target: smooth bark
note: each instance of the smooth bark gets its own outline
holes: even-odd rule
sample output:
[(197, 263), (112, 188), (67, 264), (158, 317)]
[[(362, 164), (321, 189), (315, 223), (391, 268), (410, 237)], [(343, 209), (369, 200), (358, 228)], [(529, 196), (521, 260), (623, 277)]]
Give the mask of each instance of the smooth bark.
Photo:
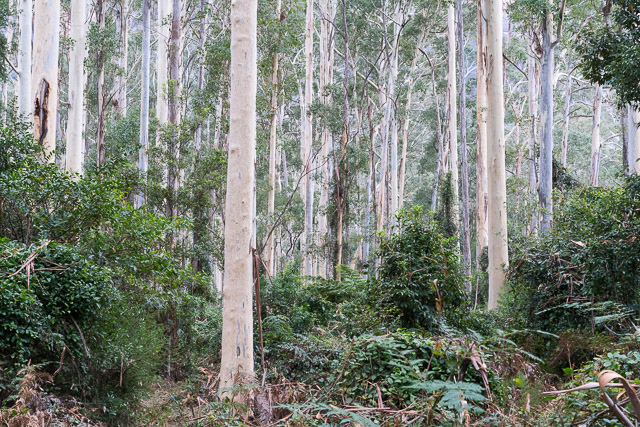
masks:
[(593, 186), (598, 186), (600, 165), (601, 149), (601, 139), (600, 135), (601, 121), (602, 87), (598, 84), (596, 84), (594, 98), (592, 127), (591, 150), (590, 184)]
[(67, 139), (66, 152), (66, 170), (75, 174), (81, 174), (84, 160), (84, 142), (83, 138), (84, 124), (84, 89), (86, 81), (86, 74), (84, 70), (84, 62), (86, 55), (86, 0), (71, 0), (70, 34), (73, 44), (69, 59), (69, 103), (66, 135)]
[[(142, 24), (143, 28), (142, 37), (142, 79), (141, 102), (140, 130), (139, 147), (139, 156), (138, 165), (139, 171), (143, 178), (146, 178), (146, 174), (148, 170), (149, 129), (149, 107), (150, 85), (150, 0), (143, 0), (142, 15)], [(140, 192), (137, 196), (136, 202), (137, 208), (145, 204), (144, 192)]]
[(32, 103), (32, 41), (33, 0), (19, 0), (19, 19), (20, 33), (18, 45), (19, 65), (19, 84), (17, 92), (18, 102), (18, 110), (20, 114), (27, 115), (33, 113)]

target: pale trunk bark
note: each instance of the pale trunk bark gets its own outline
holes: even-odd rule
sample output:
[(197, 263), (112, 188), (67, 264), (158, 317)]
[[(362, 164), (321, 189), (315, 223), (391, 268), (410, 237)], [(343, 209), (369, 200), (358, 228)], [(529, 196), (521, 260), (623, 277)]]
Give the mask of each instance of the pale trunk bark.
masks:
[(552, 12), (548, 10), (543, 21), (542, 38), (542, 50), (541, 89), (541, 141), (539, 166), (540, 172), (538, 189), (542, 218), (540, 226), (540, 232), (545, 235), (551, 230), (553, 214), (552, 183), (553, 135), (553, 84), (555, 45), (552, 40)]
[(33, 113), (32, 84), (32, 76), (31, 72), (32, 62), (32, 30), (33, 0), (19, 0), (20, 13), (19, 18), (20, 31), (19, 46), (19, 87), (17, 92), (18, 100), (18, 109), (19, 113), (27, 116)]
[(478, 268), (481, 255), (488, 242), (487, 219), (487, 205), (488, 201), (487, 188), (487, 126), (486, 118), (487, 110), (486, 61), (486, 23), (482, 8), (483, 0), (477, 0), (477, 50), (476, 54), (477, 64), (477, 118), (476, 173), (476, 196), (477, 200), (476, 215), (476, 265)]
[(633, 125), (635, 133), (634, 138), (635, 142), (633, 152), (633, 169), (636, 175), (640, 175), (640, 130), (637, 129), (640, 124), (640, 110), (635, 110), (633, 113)]
[[(105, 62), (105, 52), (103, 46), (99, 48), (97, 63), (98, 70), (97, 87), (97, 132), (96, 141), (97, 165), (98, 169), (104, 165), (106, 158), (105, 133), (105, 102), (106, 98), (105, 93), (105, 74), (104, 70)], [(105, 29), (105, 21), (106, 9), (105, 0), (98, 0), (97, 5), (98, 10), (97, 12), (99, 24), (99, 28), (101, 32)]]
[[(319, 63), (320, 93), (320, 101), (325, 106), (331, 105), (333, 101), (330, 91), (327, 90), (327, 86), (333, 83), (334, 45), (334, 28), (331, 23), (335, 21), (336, 11), (336, 5), (335, 0), (321, 0), (320, 5), (321, 20), (320, 27), (320, 59)], [(319, 203), (318, 230), (322, 253), (321, 262), (325, 264), (319, 270), (319, 276), (327, 277), (329, 269), (330, 258), (328, 252), (329, 234), (328, 217), (327, 213), (329, 196), (329, 186), (331, 178), (331, 172), (329, 164), (332, 142), (331, 132), (327, 126), (323, 124), (321, 138), (321, 156), (322, 185)]]
[(563, 117), (563, 133), (561, 153), (561, 163), (563, 167), (567, 167), (568, 144), (569, 134), (569, 120), (570, 116), (571, 96), (572, 79), (570, 74), (567, 74), (567, 80), (565, 90), (565, 101)]
[(55, 156), (49, 156), (56, 148), (56, 124), (58, 105), (58, 67), (59, 45), (60, 9), (60, 0), (36, 0), (34, 11), (33, 54), (32, 89), (30, 110), (33, 114), (35, 138), (43, 145), (45, 153), (49, 158), (49, 162), (55, 162)]
[[(198, 69), (198, 91), (202, 92), (204, 86), (205, 58), (205, 40), (207, 36), (206, 32), (207, 28), (205, 24), (206, 18), (206, 6), (205, 0), (201, 0), (200, 3), (201, 16), (199, 26), (199, 43), (200, 61)], [(202, 122), (199, 122), (194, 137), (194, 147), (196, 151), (196, 154), (199, 154), (202, 148)]]
[(437, 207), (438, 191), (441, 176), (444, 172), (445, 168), (444, 138), (442, 130), (442, 123), (439, 100), (437, 90), (435, 75), (435, 64), (433, 64), (431, 72), (431, 79), (432, 95), (435, 103), (436, 111), (436, 130), (437, 148), (436, 169), (434, 175), (434, 186), (431, 203), (431, 210), (435, 211)]
[(628, 159), (629, 174), (635, 174), (636, 154), (636, 138), (638, 131), (636, 124), (634, 122), (634, 110), (630, 104), (626, 106), (627, 112), (628, 143)]
[(230, 117), (225, 230), (225, 285), (223, 289), (223, 312), (222, 355), (220, 373), (220, 393), (223, 398), (228, 397), (236, 402), (247, 403), (248, 397), (230, 389), (244, 383), (250, 383), (254, 381), (252, 294), (253, 287), (252, 232), (253, 225), (252, 210), (254, 189), (256, 124), (257, 50), (257, 0), (233, 0), (231, 7)]
[[(156, 60), (157, 84), (156, 115), (160, 125), (166, 124), (168, 120), (168, 100), (167, 96), (168, 68), (168, 47), (170, 36), (170, 26), (169, 22), (172, 10), (170, 0), (158, 0), (157, 11), (158, 16), (157, 29), (157, 55)], [(159, 133), (155, 144), (160, 144), (160, 135)]]
[(629, 122), (627, 114), (628, 113), (627, 106), (620, 106), (618, 110), (620, 121), (621, 128), (622, 146), (622, 169), (624, 174), (628, 175), (633, 172), (630, 170), (629, 139), (630, 135), (628, 123)]
[(591, 155), (590, 184), (593, 186), (598, 186), (600, 165), (601, 143), (600, 133), (601, 121), (602, 87), (598, 84), (596, 84), (595, 91), (593, 109), (592, 135), (591, 148)]
[(447, 83), (449, 120), (447, 133), (448, 137), (449, 165), (449, 170), (452, 176), (453, 196), (452, 209), (453, 215), (452, 219), (456, 229), (456, 235), (458, 234), (459, 220), (459, 169), (458, 165), (457, 114), (456, 99), (457, 95), (456, 72), (456, 51), (455, 28), (455, 10), (453, 4), (449, 4), (448, 9), (448, 27), (447, 31), (448, 45), (448, 70)]
[[(142, 37), (142, 77), (141, 106), (139, 152), (139, 160), (138, 165), (141, 176), (146, 180), (146, 174), (148, 170), (149, 129), (150, 64), (150, 0), (143, 0), (142, 17), (142, 24), (143, 28)], [(137, 195), (136, 203), (137, 207), (143, 206), (145, 202), (144, 190)]]
[[(538, 113), (538, 73), (533, 50), (530, 45), (527, 60), (528, 74), (528, 98), (529, 116), (531, 121), (529, 135), (529, 191), (533, 200), (537, 191), (538, 178), (536, 168), (536, 143), (538, 135), (537, 127)], [(539, 220), (537, 204), (534, 200), (532, 205), (531, 219), (528, 228), (529, 234), (535, 234), (538, 230)]]
[(169, 218), (174, 217), (177, 213), (176, 198), (179, 185), (179, 169), (177, 163), (179, 159), (179, 133), (180, 118), (179, 99), (181, 88), (180, 80), (181, 32), (180, 20), (182, 11), (181, 6), (181, 0), (173, 0), (173, 6), (171, 24), (171, 31), (169, 51), (169, 69), (168, 92), (168, 119), (171, 131), (167, 147), (170, 155), (171, 161), (168, 166), (167, 183), (168, 190), (172, 193), (167, 201), (167, 215)]
[(488, 30), (487, 45), (487, 88), (488, 100), (487, 123), (488, 205), (488, 220), (489, 242), (488, 246), (489, 264), (489, 291), (488, 308), (492, 309), (498, 306), (499, 298), (506, 290), (505, 269), (508, 265), (506, 190), (505, 152), (504, 129), (504, 92), (503, 87), (502, 12), (503, 2), (494, 0), (487, 0), (487, 26)]
[(126, 116), (127, 112), (127, 83), (128, 61), (128, 0), (120, 0), (120, 23), (122, 42), (118, 64), (120, 68), (121, 75), (118, 78), (118, 103), (117, 114), (121, 117)]
[[(276, 178), (277, 129), (278, 96), (279, 53), (275, 52), (272, 60), (271, 91), (271, 98), (270, 102), (271, 114), (269, 140), (269, 181), (268, 204), (268, 210), (267, 214), (268, 220), (268, 232), (270, 232), (274, 222), (275, 206)], [(275, 233), (271, 232), (266, 245), (266, 264), (269, 275), (273, 276), (275, 272)], [(281, 0), (277, 0), (275, 15), (277, 21), (280, 19), (281, 11)]]
[(313, 66), (314, 62), (313, 53), (314, 17), (314, 0), (307, 0), (305, 38), (305, 78), (303, 118), (304, 125), (302, 138), (303, 154), (302, 162), (304, 175), (303, 184), (305, 188), (303, 192), (304, 198), (303, 200), (305, 212), (304, 223), (304, 235), (302, 251), (304, 273), (307, 275), (312, 275), (312, 258), (310, 249), (313, 242), (313, 209), (314, 189), (311, 171), (313, 166), (311, 161), (312, 149), (313, 124), (311, 112), (311, 107), (313, 99)]
[(84, 61), (86, 54), (86, 0), (71, 0), (71, 12), (70, 35), (73, 42), (69, 60), (69, 102), (67, 128), (66, 165), (66, 170), (74, 174), (81, 174), (84, 160), (84, 142), (83, 138), (84, 122), (84, 89), (86, 78), (84, 70)]
[(459, 82), (460, 116), (460, 138), (462, 191), (462, 239), (463, 271), (465, 275), (465, 286), (470, 296), (472, 291), (471, 276), (471, 247), (470, 224), (469, 187), (469, 169), (467, 151), (466, 122), (466, 68), (464, 47), (465, 48), (462, 4), (462, 0), (457, 0), (457, 26)]
[(393, 48), (391, 60), (391, 66), (390, 71), (393, 76), (394, 85), (391, 89), (394, 91), (390, 93), (390, 98), (386, 100), (389, 104), (394, 103), (392, 107), (391, 140), (391, 144), (390, 149), (391, 153), (390, 166), (391, 185), (390, 198), (390, 211), (391, 215), (390, 220), (392, 228), (396, 223), (396, 215), (398, 207), (398, 192), (399, 188), (398, 179), (398, 121), (399, 115), (395, 103), (395, 83), (397, 79), (398, 71), (398, 62), (400, 35), (400, 21), (402, 18), (400, 14), (400, 7), (398, 3), (395, 10), (393, 27), (394, 31)]

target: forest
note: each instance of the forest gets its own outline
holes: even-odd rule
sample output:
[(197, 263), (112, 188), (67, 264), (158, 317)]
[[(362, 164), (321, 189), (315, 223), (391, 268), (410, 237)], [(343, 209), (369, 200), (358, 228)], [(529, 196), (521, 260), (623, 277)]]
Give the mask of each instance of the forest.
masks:
[(0, 0), (0, 425), (9, 427), (82, 426), (638, 426), (640, 415), (640, 0)]

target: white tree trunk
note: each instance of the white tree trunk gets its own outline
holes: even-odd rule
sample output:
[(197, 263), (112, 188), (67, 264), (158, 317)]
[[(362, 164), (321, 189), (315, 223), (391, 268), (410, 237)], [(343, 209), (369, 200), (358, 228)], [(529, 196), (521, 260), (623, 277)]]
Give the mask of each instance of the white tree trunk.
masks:
[[(391, 176), (390, 207), (389, 205), (391, 215), (390, 222), (393, 227), (396, 223), (396, 215), (398, 208), (398, 193), (399, 189), (398, 178), (398, 121), (399, 115), (395, 103), (392, 107), (391, 135), (390, 158), (390, 178)], [(394, 36), (391, 60), (390, 72), (393, 76), (393, 81), (396, 82), (398, 74), (398, 63), (400, 35), (400, 22), (402, 19), (400, 12), (400, 4), (398, 3), (395, 8), (394, 15), (393, 32)], [(395, 99), (395, 83), (393, 89), (394, 91), (390, 93), (390, 98), (386, 100), (390, 105)]]
[[(106, 108), (105, 83), (105, 51), (102, 47), (98, 52), (97, 69), (98, 67), (97, 88), (97, 136), (96, 140), (97, 162), (97, 166), (100, 167), (104, 165), (106, 158), (105, 133)], [(97, 12), (99, 24), (99, 28), (101, 32), (105, 29), (106, 21), (106, 0), (97, 0)]]
[[(536, 143), (538, 134), (537, 130), (538, 108), (538, 72), (532, 46), (530, 45), (527, 59), (528, 77), (528, 99), (529, 115), (531, 122), (529, 133), (529, 192), (534, 200), (537, 190), (538, 178), (536, 168)], [(532, 208), (531, 219), (528, 228), (529, 234), (537, 234), (539, 218), (538, 219), (537, 203), (533, 201)]]
[(127, 95), (127, 83), (128, 61), (128, 15), (129, 11), (128, 4), (128, 0), (120, 0), (119, 7), (120, 28), (122, 40), (122, 45), (120, 51), (120, 55), (118, 59), (118, 64), (121, 70), (121, 75), (118, 76), (118, 82), (117, 111), (118, 116), (126, 116), (128, 104)]
[(635, 151), (636, 147), (636, 142), (637, 128), (634, 122), (634, 110), (629, 103), (626, 107), (626, 121), (628, 144), (627, 152), (628, 160), (628, 174), (632, 174), (635, 173), (636, 153)]
[(633, 167), (636, 175), (640, 175), (640, 130), (637, 129), (640, 124), (640, 109), (636, 109), (633, 113), (633, 127), (635, 131), (634, 138), (633, 137), (634, 143)]
[(254, 381), (253, 352), (253, 319), (252, 312), (253, 268), (252, 255), (254, 250), (251, 246), (253, 222), (252, 213), (255, 168), (257, 60), (257, 0), (233, 0), (231, 7), (230, 117), (225, 230), (225, 285), (223, 289), (223, 312), (222, 355), (220, 373), (220, 397), (229, 397), (237, 402), (246, 403), (248, 398), (230, 390), (233, 386)]
[[(157, 84), (156, 115), (160, 125), (166, 124), (168, 120), (168, 102), (167, 93), (168, 71), (168, 47), (170, 36), (170, 19), (172, 10), (171, 5), (171, 0), (158, 0), (157, 11), (158, 18), (157, 25), (157, 53), (156, 62)], [(160, 144), (160, 137), (159, 133), (155, 143)]]
[(487, 124), (486, 120), (487, 108), (486, 63), (486, 25), (482, 7), (483, 0), (477, 0), (477, 50), (476, 54), (477, 64), (477, 99), (476, 116), (477, 120), (476, 171), (476, 196), (477, 200), (476, 213), (476, 265), (479, 265), (480, 256), (488, 243), (487, 218), (487, 205), (488, 201), (487, 188)]
[(453, 211), (453, 222), (457, 231), (459, 226), (459, 169), (458, 164), (457, 117), (457, 110), (456, 101), (457, 93), (456, 70), (456, 60), (455, 9), (453, 3), (450, 3), (447, 10), (448, 16), (448, 26), (447, 30), (448, 46), (448, 69), (447, 82), (448, 104), (449, 119), (447, 132), (448, 138), (449, 164), (449, 170), (452, 176), (453, 194), (452, 213)]
[(471, 278), (471, 251), (469, 191), (469, 169), (467, 151), (466, 122), (466, 71), (465, 54), (464, 50), (465, 46), (464, 35), (462, 0), (457, 0), (456, 4), (458, 49), (457, 50), (459, 74), (460, 121), (460, 138), (461, 164), (462, 170), (461, 174), (462, 182), (462, 239), (463, 271), (466, 277), (465, 282), (467, 292), (470, 296), (472, 291), (470, 276)]
[[(320, 102), (325, 106), (332, 105), (333, 99), (329, 91), (324, 88), (333, 83), (334, 49), (334, 27), (331, 23), (335, 21), (336, 11), (336, 0), (321, 0), (319, 5), (321, 14), (319, 48), (320, 57), (319, 62)], [(327, 213), (329, 194), (329, 186), (331, 178), (330, 157), (332, 146), (332, 137), (328, 126), (323, 125), (321, 136), (321, 151), (320, 168), (322, 172), (322, 184), (318, 211), (318, 227), (319, 243), (322, 249), (321, 262), (325, 264), (319, 269), (319, 275), (326, 278), (329, 273), (330, 262), (328, 242), (329, 230)]]
[[(47, 155), (53, 152), (56, 147), (56, 126), (58, 103), (58, 68), (59, 46), (60, 14), (60, 0), (36, 0), (34, 10), (33, 57), (32, 89), (31, 106), (33, 114), (35, 138), (42, 144)], [(54, 163), (55, 157), (51, 156), (49, 160)]]
[(568, 74), (565, 89), (565, 102), (563, 116), (563, 132), (561, 154), (561, 163), (563, 167), (567, 167), (568, 144), (569, 132), (569, 120), (570, 116), (571, 96), (572, 79), (570, 74)]
[(70, 36), (74, 43), (69, 57), (69, 98), (68, 119), (67, 123), (66, 170), (76, 174), (81, 174), (85, 155), (83, 135), (84, 127), (84, 89), (86, 81), (86, 75), (84, 71), (84, 62), (86, 55), (86, 0), (71, 0), (71, 23)]
[(314, 64), (313, 51), (314, 17), (314, 0), (306, 0), (305, 53), (305, 78), (303, 116), (302, 153), (302, 161), (304, 177), (302, 184), (304, 186), (303, 199), (305, 213), (302, 246), (303, 267), (306, 275), (312, 275), (312, 257), (310, 252), (310, 248), (313, 242), (313, 209), (314, 189), (311, 171), (313, 167), (311, 159), (312, 151), (313, 122), (311, 112), (311, 107), (313, 99), (313, 68)]
[(503, 6), (502, 1), (487, 0), (486, 6), (487, 26), (487, 91), (488, 97), (487, 130), (488, 198), (488, 222), (489, 286), (488, 308), (492, 309), (497, 306), (500, 295), (506, 291), (505, 274), (504, 270), (508, 265), (506, 187), (504, 119), (503, 60), (502, 40)]
[[(146, 174), (148, 170), (149, 129), (149, 113), (150, 79), (150, 0), (143, 0), (142, 17), (143, 32), (142, 35), (142, 77), (141, 106), (139, 150), (139, 160), (138, 165), (141, 176), (146, 179)], [(144, 192), (141, 192), (136, 199), (136, 208), (145, 204)]]
[(592, 135), (591, 148), (591, 158), (590, 181), (591, 186), (598, 186), (600, 165), (601, 141), (600, 135), (601, 121), (602, 88), (599, 84), (596, 84), (595, 91), (593, 109)]
[(31, 72), (32, 62), (32, 30), (33, 0), (20, 0), (18, 6), (20, 9), (19, 22), (20, 28), (19, 47), (19, 87), (17, 92), (18, 100), (18, 109), (19, 113), (27, 116), (33, 113), (32, 94), (32, 76)]
[(551, 230), (553, 214), (552, 181), (553, 137), (553, 89), (555, 45), (552, 39), (552, 19), (550, 10), (543, 21), (542, 40), (541, 95), (541, 140), (539, 168), (540, 172), (538, 189), (542, 218), (540, 226), (540, 233), (545, 234)]

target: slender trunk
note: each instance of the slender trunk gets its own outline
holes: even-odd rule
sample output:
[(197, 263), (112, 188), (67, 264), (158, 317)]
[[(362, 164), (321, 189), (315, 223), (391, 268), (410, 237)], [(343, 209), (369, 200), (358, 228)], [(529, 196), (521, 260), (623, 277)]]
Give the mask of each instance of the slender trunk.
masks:
[[(168, 100), (167, 96), (168, 68), (168, 46), (170, 38), (170, 27), (168, 23), (172, 13), (170, 0), (158, 0), (157, 9), (157, 14), (158, 18), (157, 25), (157, 54), (156, 61), (157, 83), (156, 115), (160, 125), (166, 124), (168, 120)], [(160, 144), (160, 135), (159, 133), (155, 144)]]
[(225, 235), (225, 285), (223, 289), (223, 311), (222, 356), (220, 372), (220, 393), (223, 398), (228, 397), (237, 403), (248, 403), (248, 397), (230, 389), (254, 381), (252, 294), (254, 272), (251, 246), (253, 222), (252, 213), (252, 202), (254, 191), (256, 123), (257, 52), (257, 0), (235, 0), (231, 6), (231, 67), (229, 149), (227, 184)]
[[(531, 121), (529, 133), (529, 192), (534, 200), (537, 190), (538, 177), (536, 167), (536, 143), (538, 135), (537, 127), (538, 113), (538, 71), (536, 65), (536, 61), (534, 58), (534, 52), (530, 44), (527, 61), (528, 75), (528, 96), (529, 116)], [(533, 201), (532, 206), (531, 219), (528, 228), (529, 233), (533, 234), (537, 233), (539, 222), (537, 203)]]
[(18, 110), (20, 114), (27, 115), (33, 113), (32, 94), (32, 76), (31, 72), (32, 64), (32, 38), (33, 0), (19, 0), (19, 6), (20, 10), (19, 19), (20, 30), (19, 47), (19, 88), (17, 92), (18, 100)]
[(627, 108), (627, 116), (628, 138), (628, 145), (629, 167), (629, 174), (635, 173), (636, 163), (637, 158), (636, 155), (637, 144), (636, 143), (636, 137), (638, 133), (637, 127), (634, 121), (634, 111), (631, 105), (629, 103), (626, 108)]
[[(98, 52), (97, 65), (98, 69), (97, 90), (97, 133), (96, 140), (97, 164), (98, 168), (102, 167), (105, 162), (106, 152), (105, 139), (105, 104), (106, 98), (104, 84), (105, 74), (104, 70), (105, 60), (105, 49), (99, 47)], [(97, 18), (99, 22), (99, 28), (101, 33), (105, 30), (105, 0), (97, 0)]]
[(398, 207), (398, 192), (399, 188), (398, 177), (398, 123), (399, 115), (395, 104), (396, 102), (395, 84), (398, 74), (398, 63), (400, 35), (400, 22), (402, 18), (400, 11), (400, 6), (398, 3), (395, 9), (393, 26), (394, 30), (393, 49), (391, 55), (391, 60), (390, 73), (392, 74), (394, 85), (390, 89), (390, 98), (386, 99), (390, 106), (393, 101), (392, 110), (390, 158), (390, 178), (391, 183), (390, 200), (390, 220), (391, 226), (395, 226), (396, 222), (396, 215)]
[(304, 189), (303, 193), (304, 197), (303, 199), (305, 215), (304, 218), (304, 237), (302, 240), (303, 245), (302, 249), (303, 267), (306, 275), (312, 275), (312, 263), (311, 248), (313, 241), (313, 201), (314, 197), (313, 184), (313, 180), (311, 174), (312, 166), (312, 147), (313, 123), (311, 111), (311, 107), (313, 99), (313, 69), (314, 63), (313, 52), (314, 18), (314, 0), (307, 0), (306, 3), (305, 52), (305, 81), (304, 94), (303, 121), (302, 150), (303, 154), (302, 161), (304, 177), (303, 182)]
[(431, 210), (435, 212), (437, 207), (438, 191), (440, 181), (445, 169), (444, 138), (442, 130), (442, 124), (441, 113), (435, 77), (435, 63), (431, 70), (431, 80), (432, 94), (436, 108), (436, 139), (437, 145), (436, 168), (434, 175), (434, 186), (431, 203)]
[[(199, 26), (199, 52), (200, 54), (198, 70), (198, 82), (197, 80), (199, 94), (201, 93), (204, 87), (205, 57), (205, 40), (207, 36), (206, 32), (207, 28), (205, 24), (207, 14), (206, 7), (206, 0), (200, 0), (200, 7), (201, 15)], [(197, 155), (202, 148), (202, 122), (199, 120), (194, 137), (194, 146)]]
[(60, 0), (36, 0), (34, 10), (33, 31), (33, 52), (32, 87), (31, 104), (28, 111), (33, 112), (34, 128), (34, 137), (43, 145), (45, 153), (51, 162), (55, 162), (55, 157), (50, 155), (56, 148), (56, 125), (58, 106), (58, 68), (59, 46)]
[[(269, 181), (268, 204), (268, 210), (267, 214), (268, 220), (268, 229), (272, 228), (275, 211), (276, 170), (277, 136), (278, 93), (279, 55), (277, 50), (273, 56), (272, 64), (271, 85), (272, 83), (270, 104), (271, 114), (269, 140)], [(266, 264), (269, 275), (273, 276), (275, 272), (275, 233), (271, 232), (266, 245)], [(281, 16), (281, 0), (277, 0), (275, 15), (277, 21)]]
[(481, 256), (483, 251), (487, 246), (488, 241), (487, 218), (487, 205), (488, 201), (487, 188), (487, 127), (486, 116), (487, 112), (486, 49), (486, 24), (483, 12), (483, 0), (477, 0), (477, 49), (476, 53), (477, 65), (477, 98), (476, 117), (477, 121), (476, 168), (476, 196), (477, 200), (476, 213), (476, 268), (478, 268)]
[(167, 200), (167, 216), (172, 219), (177, 213), (176, 199), (179, 183), (179, 133), (180, 118), (179, 99), (181, 87), (180, 81), (181, 31), (180, 19), (181, 17), (181, 0), (173, 0), (173, 6), (171, 24), (171, 32), (169, 50), (169, 68), (168, 93), (168, 122), (170, 126), (170, 133), (168, 143), (169, 159), (167, 170), (167, 189), (170, 194)]
[(640, 175), (640, 130), (638, 130), (638, 126), (640, 126), (640, 109), (633, 110), (633, 125), (635, 133), (634, 138), (635, 143), (634, 146), (633, 166), (636, 175)]
[(592, 135), (591, 148), (591, 158), (590, 181), (591, 186), (598, 186), (600, 165), (601, 141), (600, 135), (601, 119), (602, 88), (599, 84), (596, 84), (595, 91), (593, 109)]
[(572, 79), (570, 74), (567, 74), (567, 80), (565, 90), (565, 101), (563, 117), (563, 130), (561, 158), (561, 163), (563, 167), (567, 168), (568, 141), (569, 137), (569, 117), (571, 102), (571, 95)]
[[(319, 42), (320, 46), (319, 74), (320, 84), (320, 102), (327, 107), (333, 103), (333, 98), (328, 88), (333, 82), (334, 48), (334, 28), (331, 23), (335, 21), (336, 11), (336, 0), (321, 0), (319, 5), (321, 17)], [(331, 180), (330, 157), (332, 145), (332, 138), (330, 130), (327, 125), (323, 123), (321, 137), (321, 160), (322, 184), (318, 211), (318, 232), (322, 254), (321, 259), (324, 264), (324, 268), (320, 268), (319, 274), (323, 277), (327, 277), (330, 265), (329, 248), (329, 227), (328, 216), (329, 184)]]
[(487, 117), (487, 142), (488, 186), (488, 222), (489, 240), (488, 244), (489, 266), (489, 291), (488, 308), (493, 310), (498, 304), (500, 295), (506, 291), (505, 274), (504, 270), (508, 265), (506, 186), (504, 123), (504, 108), (502, 30), (502, 2), (488, 1), (487, 6), (487, 97), (488, 104)]
[(620, 120), (622, 141), (622, 167), (624, 175), (629, 175), (633, 172), (630, 167), (630, 154), (629, 147), (630, 149), (629, 139), (630, 135), (628, 123), (629, 122), (627, 106), (621, 106), (618, 110)]
[(545, 235), (551, 230), (553, 214), (552, 183), (553, 139), (553, 84), (555, 45), (552, 39), (552, 16), (551, 11), (547, 10), (543, 21), (542, 38), (541, 96), (541, 136), (540, 159), (539, 163), (540, 171), (538, 190), (542, 218), (540, 226), (540, 232)]
[[(143, 0), (142, 15), (142, 24), (143, 28), (142, 37), (142, 80), (141, 103), (140, 131), (139, 148), (139, 161), (138, 165), (141, 176), (145, 179), (148, 168), (149, 130), (149, 102), (150, 80), (150, 0)], [(141, 191), (138, 195), (136, 201), (137, 208), (145, 204), (145, 192)]]
[(466, 277), (465, 282), (465, 286), (470, 296), (472, 291), (471, 276), (471, 247), (470, 224), (469, 187), (469, 169), (467, 151), (466, 122), (466, 64), (464, 48), (465, 48), (462, 0), (457, 0), (456, 6), (457, 12), (458, 67), (459, 71), (459, 83), (460, 137), (462, 193), (462, 238), (463, 270)]
[(452, 221), (456, 229), (456, 235), (458, 234), (459, 220), (459, 174), (458, 159), (457, 122), (457, 114), (456, 99), (457, 95), (456, 74), (456, 47), (455, 24), (455, 9), (451, 2), (448, 7), (448, 27), (447, 31), (448, 45), (448, 73), (447, 77), (448, 109), (449, 115), (447, 135), (448, 139), (449, 163), (449, 169), (452, 175), (453, 197), (452, 209), (453, 215)]
[(71, 5), (71, 13), (70, 35), (73, 42), (69, 60), (69, 102), (67, 128), (66, 135), (67, 139), (66, 154), (66, 170), (75, 174), (81, 174), (84, 160), (84, 143), (83, 139), (84, 121), (84, 88), (86, 80), (86, 75), (84, 71), (84, 61), (86, 54), (86, 0), (72, 0)]
[(120, 0), (119, 7), (119, 19), (120, 31), (122, 39), (122, 43), (118, 60), (118, 65), (120, 69), (120, 74), (118, 77), (118, 86), (117, 107), (116, 112), (119, 117), (127, 116), (127, 82), (128, 60), (128, 0)]

